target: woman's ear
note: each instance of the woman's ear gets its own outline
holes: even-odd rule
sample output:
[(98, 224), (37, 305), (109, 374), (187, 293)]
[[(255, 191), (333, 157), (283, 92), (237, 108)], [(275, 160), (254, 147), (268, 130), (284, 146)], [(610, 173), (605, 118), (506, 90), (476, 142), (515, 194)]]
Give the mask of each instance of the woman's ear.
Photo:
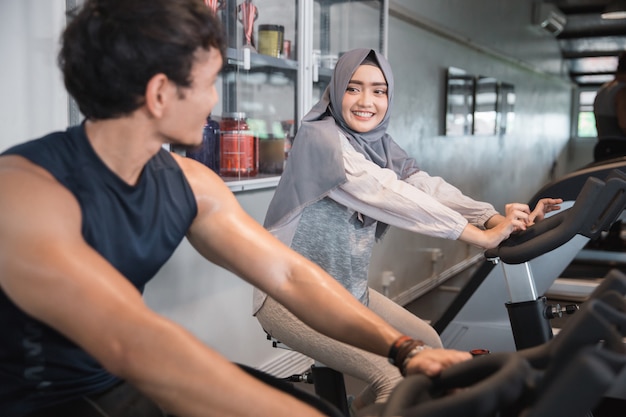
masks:
[(145, 93), (145, 104), (148, 112), (153, 116), (158, 118), (162, 117), (169, 98), (169, 94), (171, 94), (172, 84), (165, 74), (160, 73), (153, 76), (148, 82)]

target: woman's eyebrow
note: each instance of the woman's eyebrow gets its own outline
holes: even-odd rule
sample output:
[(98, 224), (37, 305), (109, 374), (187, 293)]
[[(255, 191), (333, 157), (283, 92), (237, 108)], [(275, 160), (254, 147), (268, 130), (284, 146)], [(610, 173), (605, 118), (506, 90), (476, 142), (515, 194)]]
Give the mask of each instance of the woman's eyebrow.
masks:
[(353, 84), (364, 85), (366, 84), (376, 86), (387, 86), (387, 83), (385, 82), (375, 82), (367, 83), (363, 81), (351, 79), (348, 84)]

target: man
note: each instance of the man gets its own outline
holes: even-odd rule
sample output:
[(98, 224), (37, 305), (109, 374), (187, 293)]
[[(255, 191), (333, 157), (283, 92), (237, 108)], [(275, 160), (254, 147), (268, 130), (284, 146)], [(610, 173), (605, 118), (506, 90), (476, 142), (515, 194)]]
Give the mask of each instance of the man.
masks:
[(316, 330), (369, 351), (390, 357), (403, 372), (436, 374), (449, 365), (469, 358), (469, 353), (440, 349), (423, 349), (422, 343), (406, 338), (358, 302), (321, 269), (279, 242), (244, 212), (228, 188), (211, 170), (192, 160), (168, 153), (163, 144), (190, 146), (200, 144), (203, 124), (218, 99), (215, 84), (223, 59), (224, 42), (218, 22), (201, 0), (88, 0), (65, 30), (59, 60), (66, 87), (87, 119), (83, 124), (13, 147), (0, 156), (0, 304), (0, 415), (9, 417), (90, 416), (128, 417), (173, 415), (180, 416), (321, 416), (321, 412), (251, 377), (177, 325), (147, 309), (140, 296), (144, 286), (164, 264), (185, 235), (200, 254), (263, 290)]
[(600, 140), (608, 138), (616, 139), (617, 138), (626, 139), (626, 88), (626, 52), (622, 52), (619, 56), (618, 61), (618, 66), (613, 80), (601, 86), (597, 93), (594, 103), (594, 111), (598, 137)]

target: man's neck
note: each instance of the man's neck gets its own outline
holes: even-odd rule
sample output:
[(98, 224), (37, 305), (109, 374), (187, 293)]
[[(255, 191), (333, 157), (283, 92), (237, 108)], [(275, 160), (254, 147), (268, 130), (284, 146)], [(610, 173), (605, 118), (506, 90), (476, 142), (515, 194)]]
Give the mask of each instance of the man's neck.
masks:
[(105, 164), (123, 180), (131, 185), (136, 184), (146, 163), (160, 150), (162, 144), (157, 140), (151, 129), (150, 124), (146, 122), (137, 111), (131, 115), (119, 118), (96, 121), (86, 121), (85, 128), (87, 137), (95, 152)]

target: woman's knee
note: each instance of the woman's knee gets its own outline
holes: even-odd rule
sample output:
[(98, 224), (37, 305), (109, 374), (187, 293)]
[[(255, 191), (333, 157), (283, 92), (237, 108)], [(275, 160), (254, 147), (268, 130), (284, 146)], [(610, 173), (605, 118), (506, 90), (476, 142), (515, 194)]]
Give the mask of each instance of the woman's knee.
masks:
[(441, 340), (440, 336), (435, 330), (435, 329), (425, 323), (427, 325), (418, 331), (418, 335), (415, 336), (415, 338), (422, 340), (425, 344), (434, 348), (443, 348), (443, 344)]
[(432, 326), (393, 301), (374, 290), (370, 289), (370, 309), (400, 331), (411, 337), (422, 341), (426, 344), (435, 348), (439, 348), (443, 347), (439, 334), (435, 330)]

